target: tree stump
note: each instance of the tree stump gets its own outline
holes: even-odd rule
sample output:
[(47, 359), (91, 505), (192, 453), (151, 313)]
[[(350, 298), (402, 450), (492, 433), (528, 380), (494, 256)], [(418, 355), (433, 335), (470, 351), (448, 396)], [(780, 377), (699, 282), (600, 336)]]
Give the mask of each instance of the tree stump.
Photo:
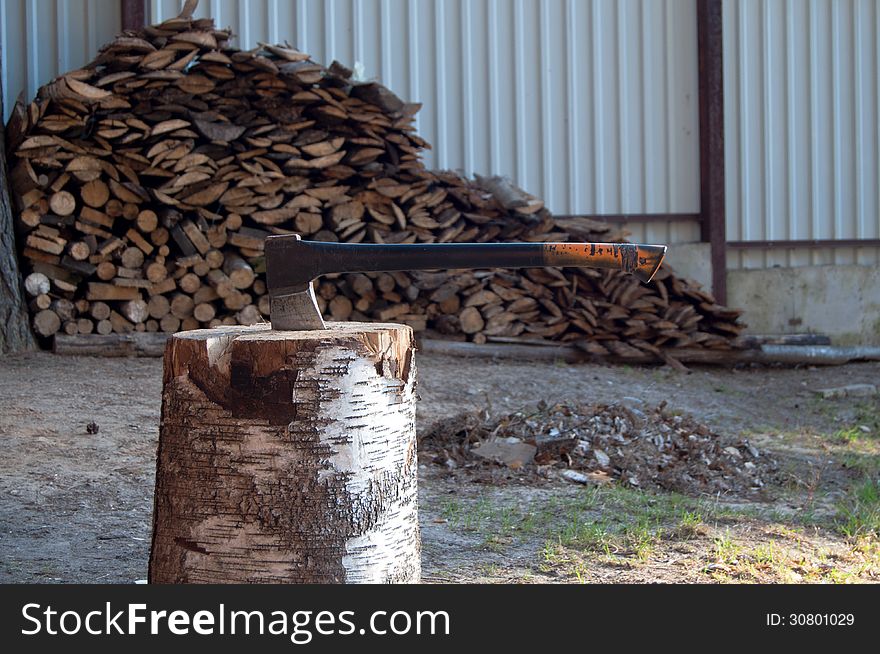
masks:
[(330, 323), (324, 331), (273, 331), (266, 325), (221, 327), (175, 334), (165, 348), (162, 407), (149, 578), (151, 583), (345, 583), (418, 582), (420, 578), (420, 540), (417, 517), (417, 470), (415, 424), (415, 369), (411, 328), (398, 324)]

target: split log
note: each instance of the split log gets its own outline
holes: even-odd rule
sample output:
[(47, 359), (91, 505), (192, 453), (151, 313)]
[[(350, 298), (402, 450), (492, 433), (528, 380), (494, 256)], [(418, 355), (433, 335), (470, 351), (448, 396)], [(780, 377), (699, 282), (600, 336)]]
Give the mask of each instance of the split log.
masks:
[(336, 323), (320, 333), (272, 331), (266, 327), (223, 327), (174, 335), (166, 346), (163, 397), (149, 581), (153, 583), (361, 583), (418, 582), (420, 577), (420, 543), (417, 518), (414, 370), (412, 331), (399, 325)]

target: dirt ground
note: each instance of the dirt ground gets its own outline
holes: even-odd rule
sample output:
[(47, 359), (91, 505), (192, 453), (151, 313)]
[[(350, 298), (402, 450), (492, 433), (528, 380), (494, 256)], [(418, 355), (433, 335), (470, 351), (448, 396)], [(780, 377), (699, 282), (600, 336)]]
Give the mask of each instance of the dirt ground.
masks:
[[(584, 486), (562, 481), (533, 482), (499, 466), (493, 480), (423, 460), (420, 465), (420, 497), (425, 582), (673, 582), (880, 581), (880, 485), (880, 400), (875, 396), (821, 400), (815, 389), (880, 381), (880, 363), (821, 368), (699, 368), (687, 374), (659, 367), (612, 367), (466, 359), (429, 355), (419, 357), (419, 431), (464, 410), (515, 411), (540, 401), (616, 402), (650, 406), (666, 400), (674, 410), (690, 414), (719, 434), (747, 439), (780, 462), (779, 480), (763, 497), (693, 496), (626, 488), (620, 485)], [(0, 436), (5, 454), (0, 460), (0, 582), (132, 582), (146, 578), (161, 385), (161, 360), (77, 358), (37, 353), (0, 359)], [(98, 433), (86, 431), (93, 421)]]

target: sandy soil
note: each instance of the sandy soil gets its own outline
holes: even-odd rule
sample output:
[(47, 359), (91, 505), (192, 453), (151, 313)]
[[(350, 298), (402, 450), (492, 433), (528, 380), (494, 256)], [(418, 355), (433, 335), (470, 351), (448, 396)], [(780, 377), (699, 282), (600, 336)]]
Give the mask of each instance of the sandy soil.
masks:
[[(428, 581), (680, 581), (875, 580), (878, 574), (876, 539), (848, 537), (833, 528), (833, 507), (854, 482), (852, 456), (876, 457), (876, 432), (855, 443), (832, 436), (879, 413), (876, 399), (818, 400), (813, 389), (880, 380), (880, 363), (813, 369), (698, 369), (687, 375), (664, 368), (576, 366), (425, 356), (419, 357), (420, 428), (464, 410), (512, 411), (540, 400), (661, 402), (693, 415), (719, 433), (745, 435), (783, 460), (788, 482), (780, 486), (773, 505), (753, 506), (736, 498), (676, 498), (555, 483), (534, 486), (514, 480), (498, 486), (424, 462), (421, 466), (421, 518), (423, 530), (423, 576)], [(132, 582), (146, 577), (161, 385), (161, 360), (57, 357), (44, 352), (0, 359), (0, 434), (6, 454), (0, 460), (0, 582)], [(806, 552), (817, 563), (790, 574), (787, 562)], [(647, 514), (653, 521), (637, 533), (630, 526), (643, 523)], [(815, 512), (815, 521), (803, 520), (804, 506)], [(90, 421), (99, 426), (96, 434), (86, 433)]]

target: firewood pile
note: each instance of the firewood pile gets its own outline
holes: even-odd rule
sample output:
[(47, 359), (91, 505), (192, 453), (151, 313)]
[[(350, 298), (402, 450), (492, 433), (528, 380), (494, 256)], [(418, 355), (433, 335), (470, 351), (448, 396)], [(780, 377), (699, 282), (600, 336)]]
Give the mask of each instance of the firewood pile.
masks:
[[(228, 324), (252, 324), (268, 316), (268, 298), (263, 278), (263, 241), (267, 235), (295, 232), (314, 240), (391, 243), (588, 240), (621, 241), (626, 236), (603, 223), (582, 219), (555, 220), (540, 201), (501, 178), (467, 179), (456, 173), (427, 171), (419, 156), (429, 145), (414, 132), (413, 119), (420, 105), (405, 103), (378, 83), (353, 80), (352, 72), (336, 62), (325, 68), (290, 46), (261, 45), (247, 52), (229, 46), (230, 31), (216, 29), (212, 21), (181, 16), (137, 32), (127, 31), (103, 48), (96, 60), (45, 85), (31, 104), (17, 103), (8, 127), (10, 182), (19, 211), (17, 224), (34, 329), (39, 335), (181, 330)], [(345, 275), (323, 278), (316, 289), (323, 312), (331, 319), (396, 321), (461, 340), (528, 338), (581, 342), (595, 355), (655, 352), (664, 347), (731, 348), (742, 327), (736, 311), (717, 305), (710, 294), (664, 267), (650, 286), (613, 271), (562, 269), (455, 271)]]

